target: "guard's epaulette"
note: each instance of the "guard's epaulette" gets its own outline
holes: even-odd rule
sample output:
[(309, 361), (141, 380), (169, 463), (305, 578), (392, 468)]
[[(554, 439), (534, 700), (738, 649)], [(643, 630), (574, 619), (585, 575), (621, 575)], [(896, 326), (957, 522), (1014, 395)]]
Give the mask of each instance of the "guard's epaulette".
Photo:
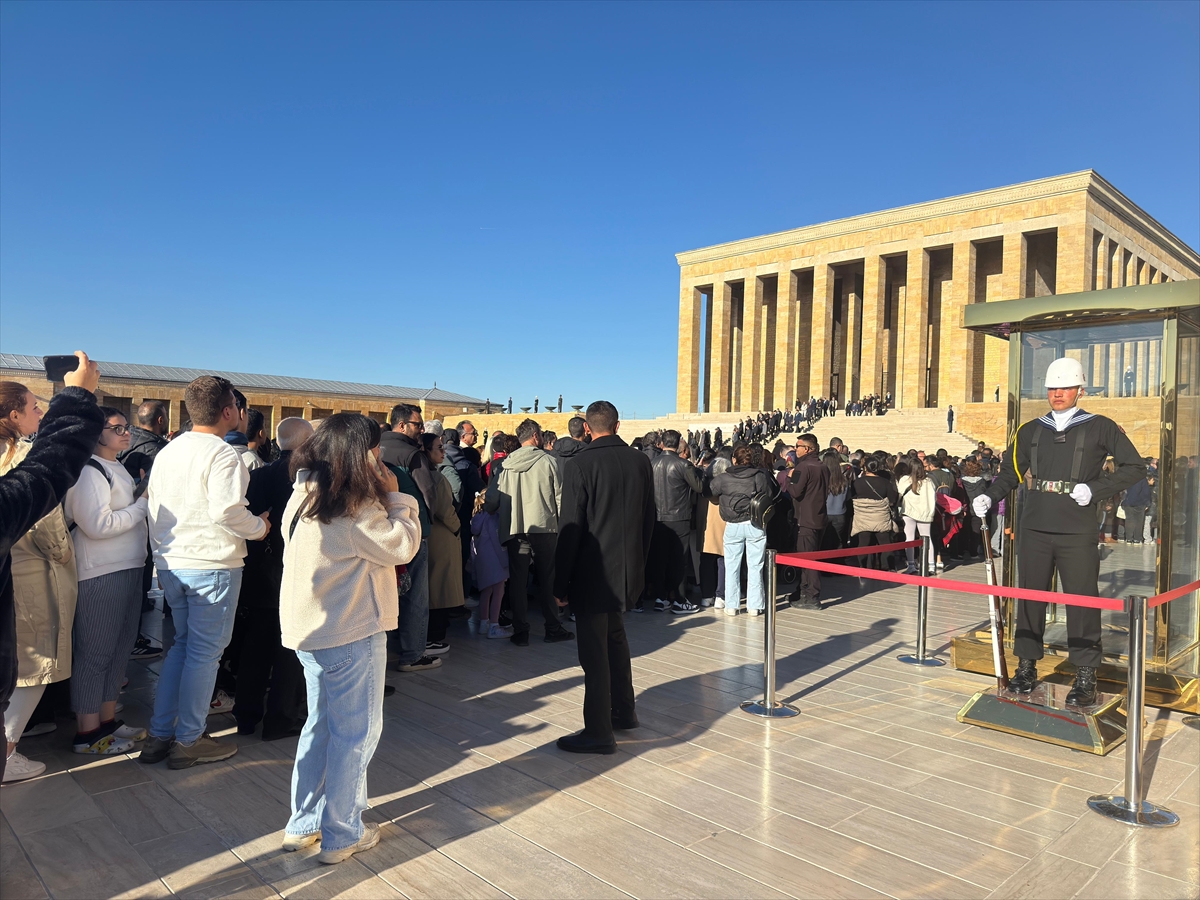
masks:
[[(1067, 422), (1064, 432), (1078, 425), (1097, 417), (1096, 414), (1088, 413), (1081, 409)], [(1057, 430), (1057, 426), (1054, 419), (1051, 414), (1048, 413), (1037, 420), (1052, 430)]]

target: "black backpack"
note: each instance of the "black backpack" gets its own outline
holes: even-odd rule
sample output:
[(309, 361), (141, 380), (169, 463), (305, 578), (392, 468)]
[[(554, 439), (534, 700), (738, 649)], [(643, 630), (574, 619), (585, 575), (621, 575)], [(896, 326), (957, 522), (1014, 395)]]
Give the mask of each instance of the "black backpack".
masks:
[(785, 492), (777, 490), (773, 492), (763, 491), (754, 495), (750, 504), (750, 521), (752, 525), (763, 530), (766, 534), (768, 548), (781, 552), (792, 552), (795, 547), (792, 526), (792, 506), (790, 498)]

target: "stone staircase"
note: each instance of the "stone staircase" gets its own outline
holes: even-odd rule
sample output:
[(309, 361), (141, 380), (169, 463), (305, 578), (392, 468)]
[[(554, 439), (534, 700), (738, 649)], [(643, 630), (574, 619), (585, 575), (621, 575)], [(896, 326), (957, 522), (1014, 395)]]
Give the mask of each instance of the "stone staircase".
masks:
[[(974, 449), (977, 443), (971, 436), (946, 431), (946, 409), (932, 408), (928, 409), (893, 409), (883, 416), (846, 416), (841, 413), (817, 421), (813, 430), (821, 448), (826, 448), (831, 437), (839, 437), (852, 450), (903, 452), (911, 448), (931, 452), (943, 447), (953, 455), (960, 456)], [(687, 429), (714, 429), (720, 426), (725, 436), (729, 435), (737, 420), (736, 415), (728, 413), (694, 413), (663, 416), (650, 420), (631, 420), (621, 422), (621, 434), (627, 441), (653, 430), (675, 429), (686, 435)], [(781, 435), (786, 444), (794, 443), (796, 434)]]

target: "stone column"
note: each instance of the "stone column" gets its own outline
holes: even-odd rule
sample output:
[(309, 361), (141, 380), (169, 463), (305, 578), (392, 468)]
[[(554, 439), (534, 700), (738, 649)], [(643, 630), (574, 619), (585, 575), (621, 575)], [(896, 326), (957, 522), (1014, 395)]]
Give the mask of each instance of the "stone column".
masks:
[(928, 311), (929, 253), (923, 248), (918, 247), (909, 250), (906, 279), (906, 294), (902, 320), (904, 324), (903, 333), (904, 346), (902, 370), (897, 375), (903, 375), (903, 385), (898, 392), (900, 396), (897, 406), (911, 408), (923, 408), (926, 401), (926, 372), (928, 360), (928, 334), (929, 318)]
[(1109, 238), (1110, 262), (1110, 287), (1119, 288), (1125, 286), (1125, 275), (1124, 252), (1119, 242)]
[(846, 403), (861, 396), (863, 392), (860, 385), (861, 367), (860, 345), (862, 322), (862, 293), (856, 273), (847, 272), (843, 279), (845, 294), (846, 336), (845, 370), (843, 380), (842, 397), (838, 400), (843, 409)]
[(274, 437), (274, 429), (277, 428), (279, 423), (283, 418), (282, 410), (283, 408), (282, 404), (275, 404), (271, 406), (272, 418), (272, 432), (271, 436)]
[(814, 277), (810, 350), (810, 369), (809, 390), (811, 395), (818, 397), (829, 397), (831, 388), (831, 370), (833, 358), (833, 304), (834, 275), (831, 266), (818, 260), (814, 267)]
[(1110, 261), (1113, 245), (1111, 239), (1106, 236), (1102, 235), (1097, 245), (1094, 263), (1096, 272), (1096, 290), (1110, 289), (1112, 285), (1112, 274)]
[(700, 332), (701, 317), (700, 306), (702, 299), (697, 289), (688, 283), (689, 279), (683, 278), (681, 282), (680, 291), (679, 335), (677, 381), (677, 412), (690, 413), (699, 411)]
[(786, 267), (781, 267), (778, 282), (776, 303), (774, 389), (776, 404), (784, 409), (792, 408), (795, 402), (796, 338), (798, 323), (797, 290), (797, 276)]
[(712, 412), (730, 412), (731, 321), (731, 291), (723, 276), (719, 275), (714, 279), (712, 309), (712, 342), (709, 348), (712, 383), (709, 387), (709, 395)]
[(962, 327), (965, 307), (975, 302), (976, 260), (976, 247), (970, 240), (955, 243), (953, 247), (952, 280), (943, 286), (939, 341), (940, 346), (938, 396), (940, 406), (972, 402), (976, 377), (976, 364), (982, 365), (982, 360), (976, 360), (976, 334)]
[(751, 266), (746, 271), (743, 292), (742, 315), (742, 362), (740, 395), (740, 410), (748, 412), (760, 411), (761, 397), (762, 335), (763, 324), (763, 281), (755, 275), (754, 270)]
[(1024, 234), (1012, 233), (1003, 236), (1002, 287), (1001, 297), (995, 299), (1007, 300), (1024, 298), (1025, 294), (1027, 257)]
[(858, 391), (863, 395), (874, 393), (882, 396), (886, 391), (881, 386), (882, 365), (882, 353), (886, 351), (883, 340), (883, 307), (886, 285), (886, 263), (882, 257), (875, 255), (864, 258), (863, 307), (861, 349), (861, 366)]

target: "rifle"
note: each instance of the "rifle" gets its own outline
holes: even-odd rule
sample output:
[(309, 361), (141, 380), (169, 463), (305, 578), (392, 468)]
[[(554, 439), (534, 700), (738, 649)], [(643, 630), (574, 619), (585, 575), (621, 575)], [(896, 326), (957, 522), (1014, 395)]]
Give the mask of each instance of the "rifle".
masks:
[[(992, 639), (993, 659), (998, 691), (1006, 690), (1008, 683), (1007, 665), (1004, 649), (1004, 637), (1003, 614), (1000, 596), (989, 595), (989, 611)], [(996, 586), (997, 582), (994, 559), (992, 553), (990, 535), (985, 518), (981, 517), (981, 532), (983, 540), (986, 577), (988, 586)]]

